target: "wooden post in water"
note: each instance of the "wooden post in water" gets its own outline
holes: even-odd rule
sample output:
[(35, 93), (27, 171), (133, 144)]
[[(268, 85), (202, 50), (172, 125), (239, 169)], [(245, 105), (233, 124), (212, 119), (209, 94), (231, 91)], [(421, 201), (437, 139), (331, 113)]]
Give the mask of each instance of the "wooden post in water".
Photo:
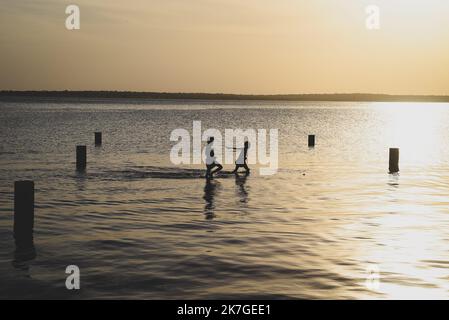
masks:
[(34, 181), (15, 181), (14, 186), (14, 237), (17, 251), (25, 251), (34, 248), (33, 236), (34, 222)]
[(400, 171), (399, 168), (399, 148), (390, 148), (389, 153), (389, 172), (392, 173), (396, 173)]
[(85, 145), (84, 146), (78, 145), (80, 146), (76, 146), (76, 166), (77, 170), (86, 170), (87, 158), (86, 152), (87, 154), (87, 149)]
[(308, 146), (310, 147), (314, 147), (315, 145), (315, 135), (309, 135), (308, 138)]
[(102, 133), (100, 132), (95, 132), (95, 145), (97, 146), (101, 146), (102, 144)]

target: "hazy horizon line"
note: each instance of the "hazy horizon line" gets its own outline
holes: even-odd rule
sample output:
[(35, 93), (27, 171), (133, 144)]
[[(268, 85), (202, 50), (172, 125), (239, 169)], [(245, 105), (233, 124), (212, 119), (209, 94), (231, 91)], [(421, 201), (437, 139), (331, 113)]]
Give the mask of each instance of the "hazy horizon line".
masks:
[(0, 98), (7, 98), (11, 99), (26, 98), (107, 98), (163, 99), (182, 99), (205, 100), (273, 100), (296, 101), (316, 101), (316, 99), (323, 99), (323, 101), (358, 101), (362, 102), (366, 101), (393, 102), (449, 102), (449, 95), (425, 95), (421, 94), (417, 95), (374, 93), (297, 93), (275, 94), (249, 94), (229, 93), (187, 92), (167, 92), (145, 91), (107, 90), (0, 90)]

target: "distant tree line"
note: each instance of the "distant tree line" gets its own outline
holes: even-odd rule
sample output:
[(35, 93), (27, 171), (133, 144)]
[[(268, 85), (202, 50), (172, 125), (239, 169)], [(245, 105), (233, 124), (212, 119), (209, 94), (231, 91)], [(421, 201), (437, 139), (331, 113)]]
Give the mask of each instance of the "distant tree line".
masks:
[(180, 93), (158, 92), (108, 91), (0, 91), (0, 100), (24, 100), (35, 99), (39, 100), (80, 99), (153, 99), (188, 100), (241, 100), (284, 101), (331, 101), (390, 102), (449, 102), (449, 96), (421, 95), (402, 95), (368, 94), (361, 93), (351, 94), (295, 94), (261, 95), (231, 94), (217, 93)]

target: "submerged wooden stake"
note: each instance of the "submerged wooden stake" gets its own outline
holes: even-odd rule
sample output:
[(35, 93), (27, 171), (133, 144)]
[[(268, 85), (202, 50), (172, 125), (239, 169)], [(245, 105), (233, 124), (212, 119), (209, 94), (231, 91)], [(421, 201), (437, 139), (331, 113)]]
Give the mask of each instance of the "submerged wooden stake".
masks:
[(87, 157), (86, 152), (87, 154), (87, 150), (86, 146), (76, 146), (76, 166), (77, 170), (83, 170), (86, 168), (87, 162)]
[(315, 135), (309, 135), (308, 138), (308, 146), (310, 147), (314, 147), (315, 145)]
[(14, 236), (16, 247), (20, 250), (22, 250), (34, 247), (33, 240), (34, 218), (34, 181), (15, 181), (14, 186)]
[(95, 132), (95, 145), (98, 146), (102, 145), (102, 133), (100, 132)]
[(390, 148), (389, 153), (389, 172), (392, 173), (396, 173), (400, 171), (399, 168), (399, 148)]

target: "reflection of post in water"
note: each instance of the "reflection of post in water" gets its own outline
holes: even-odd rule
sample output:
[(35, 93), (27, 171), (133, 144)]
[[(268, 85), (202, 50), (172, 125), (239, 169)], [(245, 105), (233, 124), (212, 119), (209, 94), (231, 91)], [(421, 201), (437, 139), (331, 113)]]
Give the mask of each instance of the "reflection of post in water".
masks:
[(204, 213), (206, 217), (207, 220), (212, 219), (215, 217), (214, 210), (215, 209), (214, 198), (216, 194), (217, 190), (217, 183), (210, 179), (206, 179), (206, 184), (204, 188), (204, 194), (203, 198), (205, 201)]
[(17, 263), (34, 259), (36, 257), (36, 253), (34, 245), (33, 233), (34, 225), (34, 181), (16, 181), (14, 185), (14, 236), (16, 248), (14, 255), (14, 262)]
[(85, 191), (86, 189), (87, 176), (86, 176), (85, 172), (83, 172), (77, 171), (75, 177), (74, 175), (75, 179), (76, 186), (78, 191)]
[(400, 188), (399, 187), (399, 175), (390, 175), (389, 178), (388, 184), (391, 188), (392, 186), (392, 190)]
[(242, 175), (236, 174), (235, 177), (235, 183), (238, 188), (238, 193), (240, 197), (240, 202), (243, 203), (247, 203), (248, 201), (248, 192), (245, 187), (246, 182), (247, 180), (248, 174)]

